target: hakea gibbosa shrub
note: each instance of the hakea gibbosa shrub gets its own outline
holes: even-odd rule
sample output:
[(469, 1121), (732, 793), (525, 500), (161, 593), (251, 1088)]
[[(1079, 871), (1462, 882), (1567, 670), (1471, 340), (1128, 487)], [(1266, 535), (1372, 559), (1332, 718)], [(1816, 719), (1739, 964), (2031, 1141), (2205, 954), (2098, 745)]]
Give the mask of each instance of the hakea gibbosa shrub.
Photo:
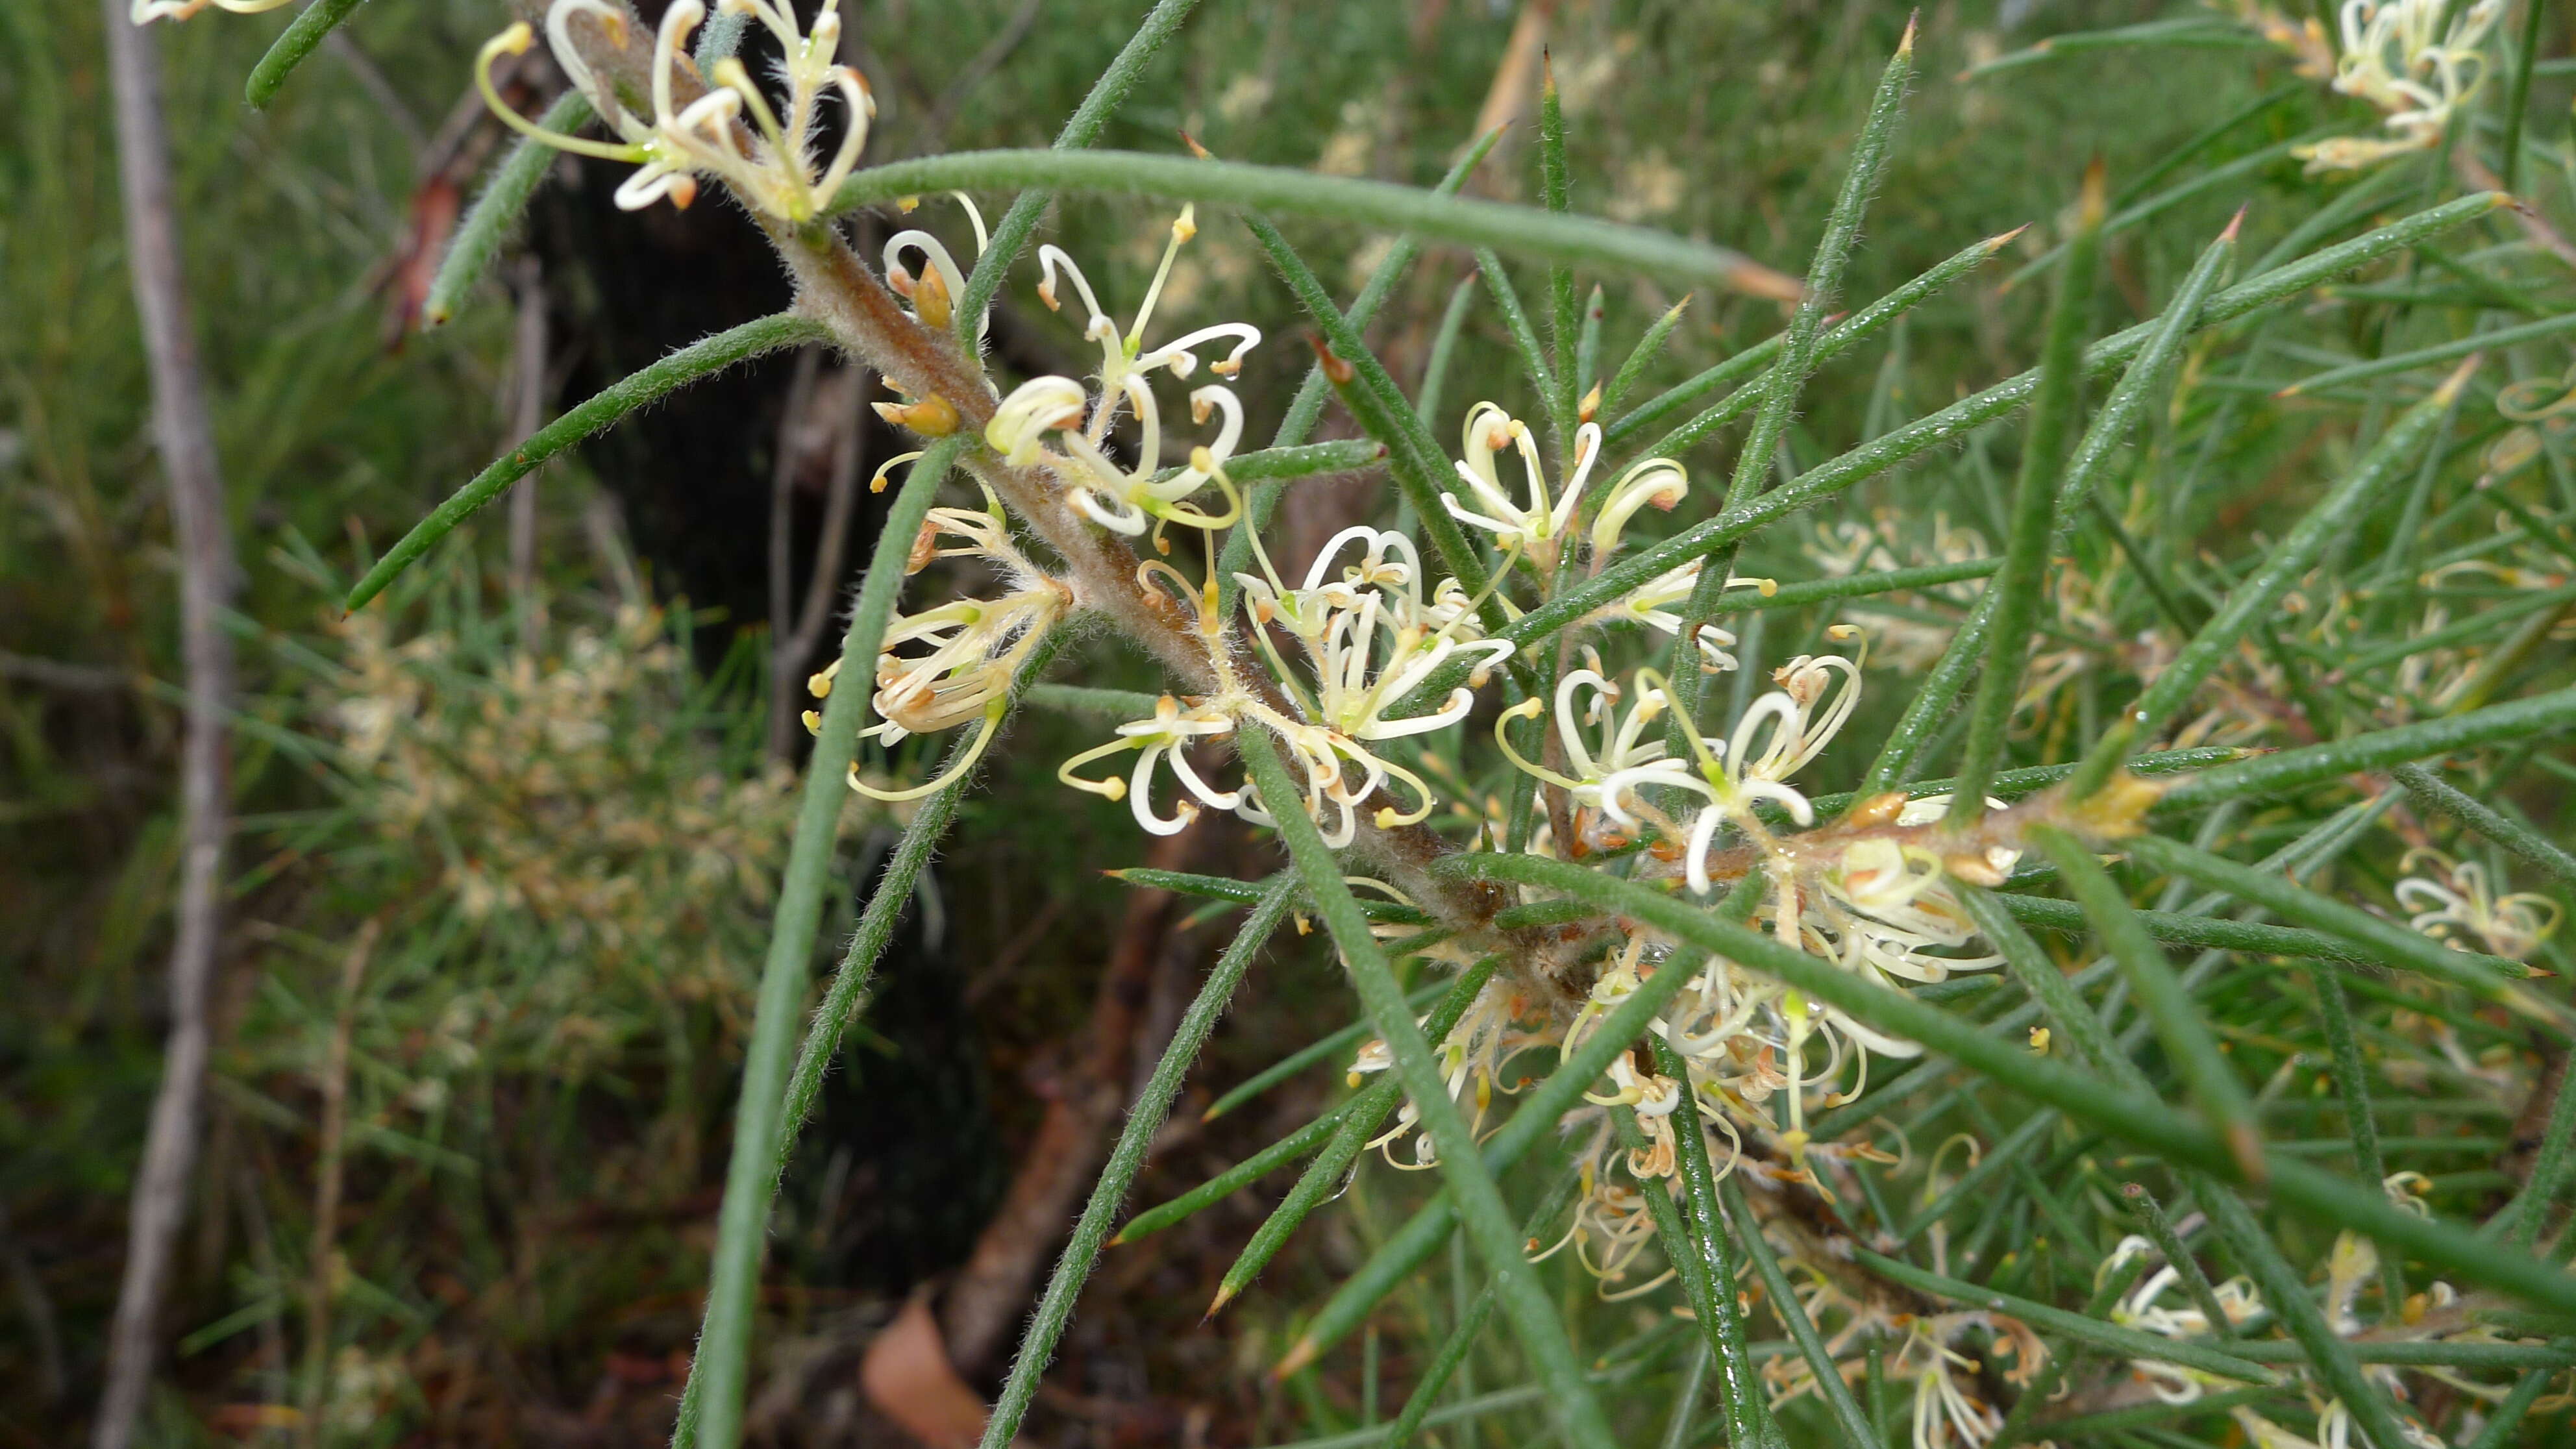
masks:
[[(531, 143), (629, 165), (619, 206), (691, 205), (718, 188), (771, 237), (800, 290), (795, 314), (678, 359), (643, 395), (769, 345), (823, 339), (879, 371), (899, 397), (879, 411), (920, 438), (839, 660), (813, 676), (816, 789), (916, 803), (929, 840), (1023, 701), (1121, 716), (1056, 775), (1167, 837), (1216, 812), (1277, 833), (1291, 868), (1267, 883), (1147, 880), (1255, 905), (1137, 1111), (1057, 1272), (986, 1436), (1009, 1440), (1182, 1073), (1263, 939), (1292, 911), (1321, 918), (1369, 1011), (1344, 1101), (1298, 1141), (1314, 1160), (1277, 1221), (1292, 1228), (1369, 1150), (1450, 1188), (1321, 1311), (1283, 1367), (1308, 1364), (1455, 1228), (1478, 1249), (1500, 1309), (1570, 1442), (1603, 1449), (1632, 1415), (1597, 1392), (1538, 1265), (1576, 1262), (1605, 1302), (1661, 1296), (1689, 1317), (1730, 1442), (1884, 1435), (1907, 1416), (1917, 1449), (2194, 1426), (2270, 1446), (2457, 1443), (2525, 1414), (2571, 1358), (2576, 1279), (2530, 1258), (2570, 1167), (2576, 1093), (2561, 1088), (2571, 1013), (2543, 969), (2562, 907), (2504, 874), (2566, 875), (2565, 850), (2418, 763), (2464, 759), (2494, 798), (2568, 727), (2564, 382), (2486, 379), (2477, 332), (2335, 361), (2282, 395), (2405, 379), (2357, 410), (2279, 536), (2195, 546), (2193, 503), (2251, 388), (2213, 389), (2231, 324), (2505, 215), (2506, 197), (2477, 192), (2357, 231), (2359, 211), (2297, 232), (2239, 281), (2242, 216), (2181, 255), (2149, 320), (2087, 344), (2107, 232), (2135, 225), (2093, 173), (2064, 224), (1976, 243), (1847, 318), (1832, 312), (1911, 77), (1913, 30), (1886, 71), (1803, 283), (1695, 243), (1673, 264), (1787, 304), (1779, 335), (1631, 408), (1683, 309), (1653, 324), (1614, 371), (1572, 273), (1678, 241), (1564, 218), (1563, 124), (1551, 81), (1538, 130), (1545, 213), (1177, 157), (1079, 156), (1104, 113), (1085, 109), (1061, 148), (864, 165), (874, 98), (840, 53), (834, 4), (676, 0), (649, 33), (618, 0), (553, 0), (483, 48), (485, 93)], [(2491, 86), (2502, 0), (2347, 0), (2333, 33), (2254, 4), (2191, 24), (2294, 53), (2311, 79), (2382, 112), (2381, 134), (2300, 144), (2314, 171), (2431, 166)], [(1347, 313), (1259, 212), (1275, 206), (1471, 245), (1535, 407), (1420, 416), (1364, 342), (1366, 315), (1420, 248), (1406, 242)], [(2032, 371), (1822, 457), (1791, 432), (1810, 374), (2018, 244), (2055, 287)], [(787, 1055), (829, 832), (802, 832), (789, 875), (685, 1435), (732, 1442), (761, 1223), (809, 1078)], [(1314, 325), (1315, 364), (1296, 397), (1245, 397), (1245, 360), (1276, 341), (1248, 322), (1171, 316), (1174, 265), (1217, 205), (1236, 207)], [(2449, 1081), (2529, 1123), (2532, 1160), (2503, 1196), (2466, 1198), (2379, 1140), (2372, 1059), (2383, 1082)], [(1062, 183), (1183, 200), (1141, 296), (1111, 297), (1057, 244), (1015, 273), (1046, 200), (1031, 189), (990, 227), (969, 192)], [(1828, 519), (1785, 550), (1761, 531), (1937, 448), (2027, 411), (2016, 478), (1984, 477), (1991, 537), (1933, 506)], [(1291, 477), (1381, 461), (1403, 493), (1398, 519), (1357, 518), (1284, 570), (1265, 536)], [(993, 299), (1020, 285), (1099, 354), (1087, 376), (1003, 377), (983, 349)], [(1036, 679), (1079, 627), (1116, 630), (1166, 672), (1161, 693), (1049, 689)], [(511, 112), (488, 77), (541, 35), (607, 140)], [(868, 911), (805, 1057), (825, 1061), (911, 881), (899, 871)], [(2325, 1171), (2274, 1140), (2300, 1079), (2346, 1119), (2353, 1171)], [(869, 268), (832, 218), (884, 199), (915, 215)], [(2320, 879), (2383, 821), (2399, 840), (2377, 889)], [(1758, 660), (1753, 622), (1820, 609), (1802, 652)], [(1184, 3), (1166, 3), (1096, 94), (1112, 107)], [(1561, 1164), (1514, 1222), (1497, 1176), (1526, 1154)], [(1497, 253), (1548, 262), (1544, 343)], [(1329, 394), (1374, 448), (1309, 443)], [(500, 465), (424, 528), (441, 533), (516, 476)], [(1250, 1181), (1238, 1176), (1128, 1225), (1131, 1240)], [(1847, 746), (1879, 696), (1899, 702), (1865, 767)], [(2557, 347), (2563, 287), (2510, 339)], [(765, 77), (732, 54), (747, 21), (781, 52)], [(1457, 1357), (1442, 1353), (1393, 1436), (1409, 1435)], [(2028, 926), (2099, 941), (2101, 959), (2051, 953)], [(1753, 1363), (1747, 1316), (1775, 1320), (1788, 1346)], [(2206, 1228), (2239, 1271), (2212, 1282), (2192, 1241)], [(1434, 1004), (1406, 1003), (1392, 969), (1409, 960)], [(2331, 1237), (2269, 1229), (2246, 1196)], [(959, 204), (945, 236), (918, 207), (944, 192)], [(1278, 1246), (1274, 1237), (1220, 1289), (1222, 1305)], [(1731, 468), (1700, 445), (1741, 424)], [(1452, 362), (1455, 308), (1423, 393)], [(1690, 1428), (1696, 1368), (1669, 1423)], [(952, 469), (976, 496), (935, 501)]]

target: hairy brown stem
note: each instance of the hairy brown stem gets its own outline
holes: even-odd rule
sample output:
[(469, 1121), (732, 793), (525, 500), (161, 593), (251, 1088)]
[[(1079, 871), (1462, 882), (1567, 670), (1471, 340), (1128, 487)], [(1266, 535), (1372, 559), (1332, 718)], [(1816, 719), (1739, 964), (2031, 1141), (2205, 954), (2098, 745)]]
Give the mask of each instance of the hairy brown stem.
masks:
[(132, 1200), (126, 1261), (109, 1346), (106, 1386), (92, 1438), (95, 1449), (127, 1449), (158, 1355), (158, 1321), (197, 1154), (204, 1077), (210, 1046), (208, 1000), (220, 935), (223, 861), (229, 828), (229, 744), (227, 726), (234, 691), (232, 647), (219, 622), (237, 591), (237, 570), (223, 505), (221, 478), (185, 290), (175, 195), (152, 36), (129, 22), (125, 0), (101, 0), (115, 109), (130, 271), (152, 383), (154, 437), (168, 485), (180, 570), (181, 637), (186, 670), (187, 726), (181, 761), (182, 874), (169, 976), (169, 1024), (164, 1066)]
[[(913, 397), (941, 396), (955, 408), (963, 425), (981, 431), (996, 406), (988, 383), (957, 351), (950, 337), (920, 325), (838, 237), (821, 227), (795, 228), (764, 222), (797, 277), (801, 305), (833, 331), (835, 338)], [(1080, 605), (1106, 615), (1132, 640), (1147, 648), (1191, 690), (1214, 687), (1207, 645), (1192, 616), (1167, 594), (1138, 579), (1139, 558), (1122, 540), (1094, 526), (1070, 505), (1063, 483), (1045, 470), (1012, 468), (987, 450), (968, 453), (964, 463), (1039, 533), (1065, 563)], [(1434, 880), (1427, 867), (1451, 848), (1435, 833), (1418, 826), (1380, 830), (1365, 823), (1360, 837), (1364, 853), (1390, 871), (1398, 887), (1456, 928), (1477, 933), (1509, 899), (1486, 885)], [(1220, 646), (1238, 660), (1238, 670), (1273, 708), (1294, 714), (1237, 630), (1229, 629)]]

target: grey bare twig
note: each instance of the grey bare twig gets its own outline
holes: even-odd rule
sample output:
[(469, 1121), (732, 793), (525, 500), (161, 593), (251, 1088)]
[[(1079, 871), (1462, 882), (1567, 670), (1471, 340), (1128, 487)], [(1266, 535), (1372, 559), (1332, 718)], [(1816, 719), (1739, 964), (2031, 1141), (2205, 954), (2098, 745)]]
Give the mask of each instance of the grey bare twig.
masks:
[(237, 593), (237, 572), (223, 504), (221, 479), (184, 283), (175, 195), (152, 36), (128, 21), (126, 0), (102, 0), (117, 133), (130, 273), (151, 378), (154, 438), (168, 485), (180, 573), (181, 633), (188, 705), (181, 760), (182, 852), (175, 939), (170, 958), (166, 1057), (131, 1203), (126, 1261), (109, 1343), (106, 1384), (93, 1434), (94, 1449), (127, 1449), (149, 1386), (158, 1347), (158, 1324), (196, 1158), (209, 1039), (208, 1000), (220, 934), (224, 850), (229, 829), (229, 715), (234, 688), (231, 646), (219, 623)]

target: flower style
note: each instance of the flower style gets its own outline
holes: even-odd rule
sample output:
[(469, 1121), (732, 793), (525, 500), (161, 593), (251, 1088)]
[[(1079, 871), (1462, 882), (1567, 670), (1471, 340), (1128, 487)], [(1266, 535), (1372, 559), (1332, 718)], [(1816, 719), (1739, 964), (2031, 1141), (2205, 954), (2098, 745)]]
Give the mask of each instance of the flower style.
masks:
[[(1710, 857), (1720, 826), (1733, 826), (1767, 851), (1772, 835), (1754, 807), (1764, 801), (1783, 809), (1800, 826), (1812, 825), (1815, 812), (1805, 795), (1785, 782), (1821, 754), (1859, 702), (1859, 664), (1838, 655), (1800, 656), (1774, 671), (1774, 681), (1783, 687), (1760, 696), (1738, 721), (1723, 749), (1707, 748), (1695, 778), (1676, 781), (1709, 801), (1693, 822), (1687, 847), (1687, 878), (1692, 891), (1705, 894), (1711, 887)], [(1857, 628), (1837, 624), (1827, 634), (1837, 640), (1860, 637)], [(1615, 782), (1605, 807), (1625, 825)], [(1827, 692), (1838, 673), (1844, 682), (1827, 703)], [(1783, 938), (1795, 945), (1793, 933)]]
[(1642, 509), (1649, 506), (1668, 513), (1688, 495), (1689, 474), (1677, 461), (1660, 457), (1649, 457), (1636, 462), (1613, 482), (1589, 533), (1591, 553), (1597, 564), (1605, 561), (1623, 545), (1626, 524)]
[[(2400, 865), (2408, 873), (2393, 890), (2400, 905), (2416, 913), (2409, 920), (2410, 927), (2460, 950), (2484, 949), (2487, 953), (2519, 961), (2526, 960), (2555, 933), (2564, 910), (2550, 897), (2528, 892), (2498, 895), (2489, 883), (2485, 867), (2474, 862), (2460, 862), (2427, 847), (2409, 850)], [(2425, 874), (2413, 874), (2420, 866), (2429, 868)]]
[[(486, 103), (509, 127), (559, 150), (638, 166), (614, 194), (619, 208), (638, 211), (664, 199), (683, 209), (695, 199), (700, 174), (719, 178), (752, 208), (792, 223), (820, 216), (851, 172), (865, 144), (876, 104), (864, 79), (854, 68), (836, 62), (841, 25), (836, 0), (822, 0), (810, 26), (799, 27), (793, 0), (718, 0), (722, 12), (751, 16), (777, 39), (784, 53), (779, 72), (788, 89), (785, 112), (776, 111), (738, 57), (719, 60), (702, 80), (686, 53), (689, 34), (707, 17), (703, 0), (672, 0), (657, 30), (650, 65), (651, 115), (638, 117), (584, 59), (572, 33), (573, 21), (585, 20), (622, 45), (627, 13), (609, 0), (553, 0), (545, 20), (549, 47), (557, 63), (620, 140), (596, 141), (547, 129), (507, 106), (492, 83), (491, 67), (502, 54), (524, 54), (534, 40), (527, 23), (515, 23), (481, 48), (475, 74)], [(844, 131), (838, 148), (818, 176), (813, 167), (825, 97), (837, 94), (844, 104)]]
[[(1217, 437), (1190, 450), (1187, 466), (1166, 473), (1162, 468), (1162, 421), (1151, 381), (1156, 371), (1187, 379), (1199, 366), (1198, 350), (1231, 339), (1228, 355), (1209, 364), (1211, 372), (1232, 379), (1262, 334), (1246, 323), (1217, 323), (1148, 350), (1143, 338), (1182, 245), (1195, 235), (1194, 207), (1185, 207), (1173, 224), (1160, 265), (1132, 324), (1123, 331), (1102, 309), (1086, 277), (1068, 254), (1052, 244), (1041, 247), (1039, 297), (1050, 310), (1061, 310), (1058, 272), (1071, 281), (1086, 310), (1084, 337), (1100, 345), (1102, 357), (1096, 394), (1069, 377), (1045, 376), (1029, 380), (1005, 397), (986, 429), (987, 440), (1016, 466), (1044, 465), (1066, 484), (1078, 509), (1101, 526), (1134, 538), (1163, 520), (1209, 531), (1230, 526), (1240, 517), (1239, 500), (1217, 515), (1184, 504), (1212, 480), (1231, 497), (1233, 490), (1222, 469), (1240, 440), (1245, 414), (1232, 389), (1211, 383), (1189, 393), (1193, 423), (1218, 419)], [(1109, 454), (1111, 429), (1132, 410), (1140, 435), (1134, 466), (1123, 466)], [(937, 262), (931, 242), (914, 242)]]
[[(1640, 671), (1638, 698), (1622, 718), (1617, 711), (1622, 688), (1591, 667), (1568, 672), (1559, 682), (1554, 695), (1554, 720), (1571, 776), (1531, 763), (1512, 747), (1507, 729), (1513, 720), (1539, 717), (1546, 703), (1535, 697), (1502, 712), (1496, 722), (1496, 737), (1507, 757), (1522, 771), (1565, 790), (1573, 801), (1596, 810), (1606, 808), (1613, 780), (1622, 793), (1655, 784), (1687, 784), (1691, 776), (1688, 762), (1666, 758), (1667, 743), (1662, 729), (1646, 734), (1673, 704), (1668, 693), (1648, 671)], [(1583, 730), (1598, 724), (1598, 744), (1585, 741)], [(1592, 694), (1588, 708), (1576, 708), (1577, 696), (1587, 689)]]
[[(1313, 719), (1293, 719), (1258, 704), (1252, 708), (1299, 761), (1308, 781), (1307, 810), (1337, 849), (1355, 837), (1357, 807), (1391, 779), (1407, 786), (1416, 802), (1410, 809), (1382, 806), (1373, 819), (1382, 828), (1420, 822), (1436, 807), (1437, 796), (1417, 773), (1367, 748), (1370, 743), (1428, 733), (1461, 720), (1472, 706), (1473, 692), (1460, 686), (1440, 709), (1425, 715), (1391, 718), (1386, 713), (1455, 651), (1485, 651), (1490, 661), (1510, 652), (1502, 640), (1463, 645), (1446, 632), (1425, 635), (1418, 625), (1393, 625), (1387, 660), (1375, 660), (1375, 640), (1387, 619), (1380, 595), (1372, 591), (1356, 608), (1331, 609), (1321, 650), (1308, 652), (1316, 689)], [(1248, 800), (1244, 818), (1266, 825), (1276, 823), (1266, 802)], [(1356, 778), (1344, 771), (1344, 762), (1358, 768)]]
[[(2214, 1329), (2203, 1309), (2189, 1304), (2169, 1305), (2165, 1300), (2182, 1286), (2181, 1268), (2169, 1262), (2145, 1274), (2128, 1293), (2112, 1305), (2109, 1315), (2114, 1323), (2175, 1340), (2208, 1336)], [(2161, 1360), (2133, 1359), (2130, 1367), (2142, 1384), (2162, 1402), (2177, 1404), (2195, 1402), (2209, 1384), (2219, 1381), (2203, 1372)], [(2245, 1322), (2263, 1310), (2260, 1296), (2249, 1279), (2239, 1276), (2216, 1286), (2213, 1297), (2231, 1325)], [(2098, 1271), (2106, 1279), (2131, 1261), (2156, 1251), (2153, 1243), (2142, 1236), (2125, 1236)]]
[[(1474, 639), (1474, 599), (1462, 599), (1434, 610), (1420, 595), (1421, 564), (1410, 540), (1395, 532), (1356, 527), (1335, 536), (1311, 564), (1301, 589), (1288, 590), (1256, 543), (1255, 553), (1266, 577), (1238, 575), (1255, 640), (1302, 717), (1291, 717), (1246, 696), (1245, 709), (1260, 718), (1299, 761), (1307, 777), (1309, 812), (1337, 847), (1354, 837), (1357, 805), (1390, 780), (1402, 782), (1417, 802), (1407, 810), (1383, 806), (1374, 818), (1381, 827), (1419, 822), (1435, 807), (1436, 795), (1417, 774), (1368, 748), (1373, 743), (1428, 734), (1464, 719), (1489, 670), (1512, 654), (1508, 641)], [(1467, 682), (1426, 713), (1396, 714), (1415, 689), (1456, 658), (1474, 662)], [(1274, 622), (1294, 638), (1305, 657), (1305, 670), (1292, 669), (1267, 633)], [(1241, 812), (1256, 823), (1272, 823), (1267, 806), (1255, 798)], [(1361, 545), (1356, 562), (1332, 573), (1354, 544)], [(1446, 598), (1453, 580), (1434, 596)]]
[(2480, 46), (2504, 10), (2503, 0), (2472, 0), (2444, 27), (2451, 0), (2345, 0), (2338, 13), (2340, 49), (2332, 89), (2365, 100), (2385, 113), (2386, 138), (2339, 137), (2295, 149), (2312, 172), (2360, 169), (2398, 155), (2435, 146), (2453, 114), (2474, 97), (2486, 74), (2487, 62)]
[[(1463, 720), (1489, 670), (1512, 652), (1508, 641), (1473, 639), (1473, 600), (1428, 607), (1419, 594), (1420, 561), (1409, 538), (1359, 526), (1336, 536), (1310, 566), (1303, 589), (1287, 589), (1254, 539), (1254, 551), (1265, 576), (1239, 575), (1255, 641), (1286, 700), (1286, 709), (1245, 684), (1219, 609), (1213, 580), (1195, 587), (1167, 562), (1142, 564), (1138, 577), (1159, 579), (1199, 613), (1198, 631), (1219, 687), (1201, 698), (1161, 701), (1155, 716), (1120, 726), (1121, 738), (1069, 760), (1060, 776), (1068, 784), (1131, 803), (1141, 826), (1157, 833), (1175, 833), (1202, 806), (1231, 810), (1254, 825), (1276, 825), (1273, 807), (1248, 783), (1233, 791), (1217, 791), (1192, 771), (1183, 752), (1188, 742), (1229, 734), (1248, 721), (1269, 730), (1297, 760), (1307, 783), (1303, 806), (1336, 849), (1355, 839), (1360, 806), (1392, 781), (1411, 797), (1409, 805), (1382, 804), (1372, 818), (1381, 828), (1420, 822), (1437, 806), (1438, 796), (1421, 776), (1372, 748), (1386, 741), (1428, 734)], [(1468, 681), (1427, 712), (1400, 713), (1412, 693), (1446, 665), (1462, 659), (1472, 663)], [(1156, 815), (1146, 798), (1154, 766), (1169, 759), (1186, 797), (1173, 817)], [(1078, 779), (1071, 771), (1124, 748), (1146, 751), (1128, 781)], [(1293, 670), (1268, 632), (1273, 623), (1296, 640), (1307, 667)], [(1334, 576), (1355, 543), (1359, 554)]]
[(1223, 515), (1212, 515), (1183, 503), (1213, 479), (1231, 493), (1222, 468), (1240, 440), (1243, 424), (1242, 406), (1231, 389), (1211, 384), (1190, 393), (1193, 422), (1204, 425), (1213, 413), (1222, 413), (1217, 439), (1191, 449), (1189, 466), (1161, 475), (1160, 412), (1142, 374), (1132, 372), (1122, 383), (1142, 431), (1134, 468), (1123, 469), (1082, 433), (1066, 433), (1063, 444), (1082, 466), (1071, 493), (1076, 506), (1101, 526), (1132, 536), (1146, 532), (1149, 516), (1208, 531), (1228, 527), (1241, 515), (1237, 501)]
[[(1810, 1269), (1811, 1278), (1797, 1293), (1813, 1321), (1841, 1320), (1825, 1344), (1831, 1353), (1848, 1359), (1852, 1378), (1861, 1372), (1861, 1361), (1847, 1356), (1862, 1339), (1895, 1340), (1895, 1351), (1885, 1360), (1888, 1377), (1913, 1389), (1910, 1440), (1915, 1449), (1976, 1449), (1990, 1441), (2002, 1425), (2003, 1414), (1977, 1394), (1978, 1361), (1956, 1347), (1974, 1330), (1988, 1336), (1987, 1358), (2001, 1361), (2002, 1378), (2018, 1387), (2029, 1388), (2046, 1361), (2047, 1349), (2022, 1321), (1987, 1309), (1913, 1315), (1855, 1299), (1831, 1279)], [(1814, 1371), (1802, 1355), (1787, 1355), (1763, 1366), (1774, 1409), (1818, 1388)]]
[[(952, 324), (955, 301), (965, 290), (965, 275), (944, 243), (932, 233), (919, 228), (905, 228), (888, 238), (883, 251), (884, 273), (888, 287), (910, 303), (915, 319), (927, 327), (944, 331)], [(951, 192), (972, 225), (979, 259), (987, 248), (990, 238), (979, 209), (965, 192)], [(917, 276), (903, 264), (907, 255), (919, 255), (925, 267)], [(918, 198), (899, 203), (900, 209), (908, 213), (918, 205)], [(989, 310), (977, 319), (979, 337), (989, 321)]]
[(1975, 1370), (1976, 1362), (1948, 1346), (1942, 1333), (1950, 1320), (1969, 1316), (1958, 1314), (1920, 1316), (1910, 1327), (1893, 1369), (1896, 1374), (1913, 1379), (1915, 1392), (1911, 1420), (1911, 1436), (1915, 1449), (1941, 1449), (1952, 1444), (1971, 1449), (1989, 1442), (2002, 1426), (2002, 1413), (1960, 1387), (1954, 1375), (1954, 1369)]
[[(1882, 836), (1855, 841), (1820, 877), (1814, 912), (1801, 925), (1843, 967), (1892, 986), (1898, 980), (1929, 984), (1944, 981), (1954, 972), (1989, 969), (2003, 964), (2001, 953), (1964, 954), (1979, 938), (1949, 881), (1958, 864), (1926, 844)], [(1952, 797), (1943, 793), (1908, 802), (1892, 822), (1898, 829), (1934, 825), (1946, 817)], [(1979, 861), (1997, 882), (2010, 874), (2019, 853), (2003, 846), (1988, 846)], [(2004, 809), (2005, 801), (1989, 798), (1989, 808)]]

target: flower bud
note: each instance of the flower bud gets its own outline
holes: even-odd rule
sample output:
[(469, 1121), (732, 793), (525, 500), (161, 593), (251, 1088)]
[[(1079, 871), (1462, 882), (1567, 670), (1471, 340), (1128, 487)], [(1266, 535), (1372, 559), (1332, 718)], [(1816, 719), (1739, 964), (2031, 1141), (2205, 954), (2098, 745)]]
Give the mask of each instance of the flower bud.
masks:
[[(908, 429), (921, 436), (935, 438), (953, 434), (961, 422), (955, 408), (942, 397), (934, 394), (917, 401), (902, 404), (882, 402), (874, 404), (875, 411), (888, 422)], [(937, 280), (934, 272), (929, 280)]]
[(935, 266), (924, 273), (910, 293), (916, 315), (927, 326), (944, 329), (950, 325), (953, 314), (953, 302), (943, 275)]

